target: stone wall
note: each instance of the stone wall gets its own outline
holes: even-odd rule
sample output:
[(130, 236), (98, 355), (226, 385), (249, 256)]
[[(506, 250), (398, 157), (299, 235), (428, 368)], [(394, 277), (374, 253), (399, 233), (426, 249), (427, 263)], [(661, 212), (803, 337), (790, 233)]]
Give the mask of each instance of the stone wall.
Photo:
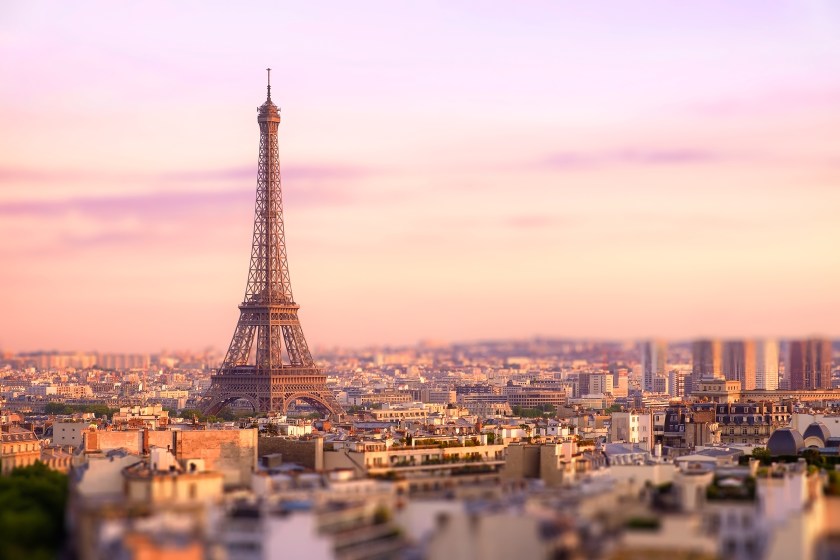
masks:
[(165, 430), (148, 430), (148, 447), (170, 448), (174, 447), (174, 442), (173, 431)]
[(179, 460), (204, 459), (207, 470), (221, 472), (224, 476), (225, 487), (249, 486), (251, 474), (257, 466), (257, 429), (245, 429), (243, 430), (219, 430), (173, 431), (176, 455)]
[(505, 466), (502, 473), (504, 479), (519, 480), (525, 478), (540, 478), (540, 461), (541, 445), (517, 444), (512, 444), (506, 448)]
[(143, 451), (143, 439), (141, 430), (114, 431), (100, 430), (90, 430), (86, 436), (91, 443), (85, 447), (87, 451), (106, 451), (116, 449), (125, 449), (131, 454), (141, 455)]
[(151, 447), (172, 448), (174, 444), (173, 439), (174, 431), (162, 430), (98, 430), (90, 428), (83, 432), (85, 440), (85, 448), (86, 452), (105, 451), (116, 449), (125, 449), (132, 454), (141, 455), (145, 454)]
[(307, 440), (298, 440), (279, 437), (259, 437), (258, 442), (258, 453), (260, 457), (280, 452), (284, 463), (295, 463), (307, 468), (319, 471), (324, 470), (323, 438), (315, 438)]

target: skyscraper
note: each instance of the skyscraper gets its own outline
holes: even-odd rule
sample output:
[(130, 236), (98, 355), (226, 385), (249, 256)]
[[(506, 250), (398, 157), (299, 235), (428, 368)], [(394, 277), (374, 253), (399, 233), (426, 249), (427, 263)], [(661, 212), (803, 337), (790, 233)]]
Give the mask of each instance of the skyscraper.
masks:
[(832, 350), (831, 341), (822, 339), (810, 339), (806, 340), (794, 340), (789, 342), (788, 363), (788, 372), (791, 390), (814, 389), (822, 389), (831, 388)]
[(755, 389), (774, 390), (778, 389), (779, 377), (779, 345), (777, 341), (771, 340), (759, 340), (755, 342)]
[(669, 382), (668, 386), (669, 390), (669, 394), (673, 397), (681, 397), (686, 396), (686, 385), (690, 385), (690, 379), (691, 373), (690, 371), (673, 368), (668, 372)]
[(706, 378), (722, 378), (722, 346), (719, 340), (695, 340), (692, 346), (692, 364), (691, 387), (686, 387), (686, 394), (690, 394), (698, 384), (701, 379)]
[(640, 346), (642, 377), (642, 390), (651, 392), (655, 390), (655, 378), (658, 376), (664, 376), (666, 371), (667, 351), (667, 342), (660, 340), (641, 341)]
[(741, 382), (741, 388), (744, 390), (751, 390), (756, 388), (756, 346), (754, 341), (732, 340), (723, 343), (722, 352), (722, 363), (721, 370), (724, 377), (728, 380), (736, 380)]

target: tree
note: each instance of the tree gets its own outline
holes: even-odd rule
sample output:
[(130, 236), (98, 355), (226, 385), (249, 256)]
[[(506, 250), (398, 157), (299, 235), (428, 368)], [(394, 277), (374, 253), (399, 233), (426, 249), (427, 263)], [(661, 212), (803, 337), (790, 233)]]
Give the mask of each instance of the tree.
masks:
[(64, 526), (64, 514), (67, 497), (67, 476), (52, 470), (42, 463), (37, 462), (33, 465), (14, 469), (9, 476), (0, 478), (0, 558), (12, 560), (33, 558), (37, 560), (55, 558), (65, 539)]
[(222, 410), (222, 411), (218, 413), (218, 417), (224, 421), (232, 421), (236, 419), (236, 415), (227, 407)]
[(378, 525), (385, 524), (391, 520), (391, 512), (384, 506), (379, 505), (374, 512), (373, 522)]
[(802, 452), (802, 456), (806, 461), (809, 465), (813, 465), (821, 468), (825, 466), (825, 462), (822, 455), (818, 449), (809, 448)]
[(199, 422), (203, 422), (205, 419), (205, 415), (200, 411), (196, 409), (183, 409), (178, 415), (179, 418), (191, 420), (194, 418), (197, 418)]
[(770, 465), (772, 461), (772, 457), (769, 450), (763, 447), (755, 447), (752, 452), (752, 457), (760, 461), (762, 465), (766, 466)]
[(68, 404), (57, 402), (50, 402), (45, 405), (45, 413), (51, 415), (67, 415), (72, 414), (72, 407)]
[(70, 415), (76, 413), (92, 413), (99, 417), (109, 417), (119, 410), (108, 406), (102, 403), (98, 404), (71, 404), (56, 402), (50, 402), (45, 405), (45, 413), (52, 415)]
[(104, 404), (90, 404), (88, 405), (80, 405), (80, 412), (92, 413), (101, 418), (111, 416), (119, 410), (113, 409)]

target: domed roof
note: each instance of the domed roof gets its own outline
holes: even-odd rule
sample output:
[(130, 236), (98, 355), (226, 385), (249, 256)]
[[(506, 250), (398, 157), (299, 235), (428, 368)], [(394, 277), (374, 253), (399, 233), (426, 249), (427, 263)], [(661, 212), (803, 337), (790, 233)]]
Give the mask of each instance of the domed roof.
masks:
[(789, 455), (797, 455), (801, 449), (805, 447), (804, 439), (798, 430), (791, 428), (779, 428), (772, 433), (767, 443), (767, 447), (772, 456)]
[(803, 434), (803, 438), (807, 439), (811, 437), (818, 437), (823, 443), (823, 448), (831, 435), (829, 429), (821, 422), (815, 421), (808, 426)]

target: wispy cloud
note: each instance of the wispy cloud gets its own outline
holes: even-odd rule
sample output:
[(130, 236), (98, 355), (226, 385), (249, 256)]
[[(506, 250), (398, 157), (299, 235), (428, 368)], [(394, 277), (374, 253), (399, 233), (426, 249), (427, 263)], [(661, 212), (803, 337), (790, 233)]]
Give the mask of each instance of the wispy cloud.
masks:
[[(370, 173), (371, 170), (360, 167), (337, 165), (295, 165), (293, 166), (284, 166), (282, 170), (282, 178), (290, 180), (322, 180), (339, 179), (346, 180), (359, 178)], [(207, 170), (178, 171), (161, 173), (154, 178), (171, 181), (238, 180), (256, 179), (257, 170), (255, 165)]]
[(599, 152), (559, 152), (551, 154), (538, 163), (541, 166), (552, 169), (584, 169), (624, 165), (654, 166), (706, 164), (723, 162), (732, 157), (717, 152), (699, 149), (679, 148), (681, 149), (623, 149)]
[(505, 225), (515, 229), (526, 230), (543, 229), (568, 225), (574, 221), (566, 217), (540, 214), (529, 214), (511, 217), (505, 220)]
[[(166, 217), (183, 214), (197, 214), (202, 211), (227, 208), (232, 205), (253, 205), (254, 195), (254, 188), (232, 190), (189, 192), (166, 192), (98, 197), (81, 197), (62, 200), (32, 200), (0, 202), (0, 215), (49, 217), (71, 213), (78, 213), (92, 218), (105, 220), (129, 216), (138, 216), (143, 218)], [(353, 198), (346, 189), (322, 186), (291, 190), (284, 194), (285, 200), (297, 206), (341, 205), (352, 202)]]
[[(187, 182), (202, 182), (255, 181), (257, 173), (256, 165), (244, 165), (224, 168), (149, 172), (145, 171), (130, 171), (116, 172), (88, 169), (40, 169), (8, 166), (0, 168), (0, 182), (31, 183), (74, 182), (106, 182), (125, 181), (143, 183), (164, 181), (168, 183)], [(282, 178), (288, 180), (353, 180), (369, 174), (374, 170), (355, 166), (328, 164), (313, 164), (309, 165), (285, 165), (282, 170)]]

